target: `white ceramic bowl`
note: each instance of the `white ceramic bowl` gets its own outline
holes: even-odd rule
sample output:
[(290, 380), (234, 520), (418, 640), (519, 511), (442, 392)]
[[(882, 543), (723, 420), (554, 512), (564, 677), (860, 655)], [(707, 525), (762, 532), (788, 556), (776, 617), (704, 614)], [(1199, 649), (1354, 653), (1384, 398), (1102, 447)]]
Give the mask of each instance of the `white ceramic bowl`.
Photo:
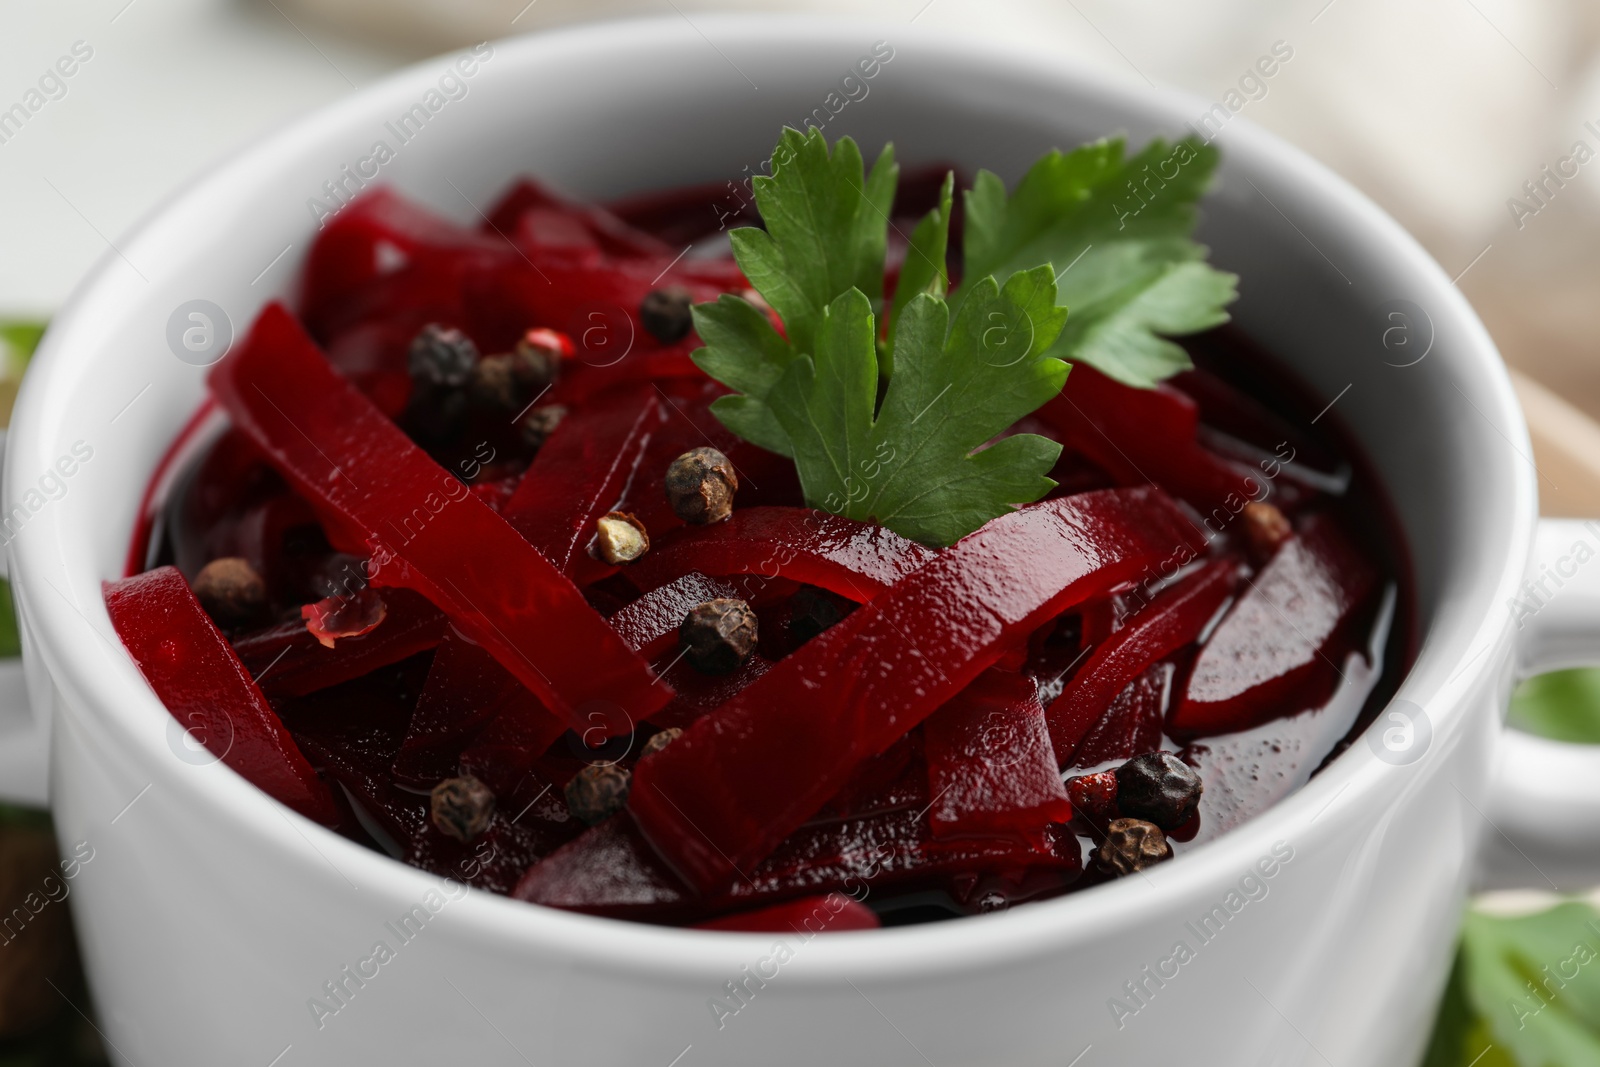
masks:
[[(476, 892), (442, 894), (438, 881), (299, 819), (217, 763), (197, 764), (113, 634), (99, 584), (121, 573), (142, 489), (164, 449), (203, 396), (203, 369), (175, 359), (165, 340), (170, 315), (191, 299), (213, 300), (242, 332), (265, 301), (288, 294), (317, 224), (309, 203), (451, 69), (455, 56), (416, 66), (223, 161), (109, 253), (58, 317), (24, 386), (6, 461), (5, 507), (23, 509), (12, 548), (35, 723), (49, 724), (49, 794), (65, 850), (89, 855), (70, 882), (99, 1019), (119, 1056), (140, 1064), (808, 1064), (1403, 1063), (1418, 1053), (1446, 966), (1457, 912), (1481, 835), (1519, 630), (1508, 608), (1530, 555), (1537, 506), (1526, 435), (1495, 348), (1450, 280), (1389, 218), (1316, 163), (1237, 118), (1223, 132), (1224, 165), (1203, 226), (1217, 262), (1244, 278), (1236, 320), (1336, 408), (1373, 458), (1395, 501), (1415, 558), (1419, 651), (1399, 695), (1415, 729), (1390, 746), (1358, 744), (1308, 786), (1253, 822), (1141, 877), (1000, 914), (923, 927), (789, 939), (795, 957), (719, 1026), (712, 1004), (771, 952), (775, 937), (652, 928), (551, 911)], [(517, 174), (532, 173), (593, 198), (736, 176), (765, 157), (780, 123), (801, 123), (878, 40), (894, 50), (869, 91), (825, 126), (874, 147), (893, 138), (902, 160), (989, 166), (1011, 179), (1044, 149), (1114, 133), (1175, 134), (1207, 105), (1178, 95), (1113, 86), (1040, 55), (853, 22), (699, 16), (597, 26), (497, 44), (380, 179), (466, 222)], [(1577, 597), (1520, 630), (1530, 658), (1595, 635), (1593, 604)], [(422, 929), (361, 985), (345, 977), (404, 912), (441, 901)], [(1432, 339), (1426, 359), (1406, 367), (1384, 340), (1393, 300), (1411, 301), (1410, 328)], [(93, 452), (55, 492), (28, 494), (78, 441)], [(346, 1002), (320, 1025), (309, 1004), (339, 982)], [(1240, 882), (1276, 856), (1264, 896), (1240, 897)], [(26, 768), (26, 732), (4, 735), (14, 767)], [(1202, 941), (1194, 926), (1220, 906), (1219, 933)]]

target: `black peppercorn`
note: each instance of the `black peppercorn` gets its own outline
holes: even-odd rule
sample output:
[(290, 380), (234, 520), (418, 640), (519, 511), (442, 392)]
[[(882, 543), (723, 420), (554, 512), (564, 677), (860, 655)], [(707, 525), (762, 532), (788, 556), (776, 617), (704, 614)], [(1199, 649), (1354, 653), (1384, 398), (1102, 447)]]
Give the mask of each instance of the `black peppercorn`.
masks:
[(196, 576), (192, 591), (208, 615), (221, 626), (227, 627), (243, 625), (261, 619), (266, 607), (266, 589), (263, 579), (245, 559), (237, 557), (223, 557), (207, 563)]
[(515, 357), (508, 355), (492, 355), (479, 360), (469, 374), (467, 386), (470, 397), (478, 405), (510, 413), (519, 412), (531, 395), (518, 377)]
[(1116, 770), (1118, 807), (1124, 815), (1149, 821), (1167, 830), (1176, 829), (1189, 820), (1197, 809), (1203, 789), (1203, 782), (1192, 768), (1170, 752), (1155, 752), (1134, 757)]
[(677, 727), (668, 727), (653, 735), (642, 745), (640, 752), (640, 759), (652, 755), (662, 750), (682, 735), (684, 731)]
[(476, 346), (462, 331), (429, 323), (420, 330), (411, 343), (408, 353), (408, 369), (413, 379), (419, 386), (457, 388), (465, 385), (471, 372), (479, 357)]
[(676, 287), (653, 290), (644, 297), (639, 309), (640, 321), (645, 330), (663, 344), (674, 344), (686, 337), (693, 326), (691, 309), (693, 298), (688, 290)]
[(709, 524), (725, 520), (731, 514), (734, 497), (739, 487), (739, 481), (732, 464), (724, 453), (712, 447), (698, 447), (680, 455), (670, 464), (665, 477), (665, 491), (674, 512), (686, 522), (694, 524)]
[(570, 812), (574, 817), (590, 826), (598, 824), (625, 807), (632, 776), (626, 768), (610, 763), (595, 763), (585, 767), (569, 781), (565, 789), (566, 802)]
[(596, 520), (596, 544), (600, 557), (608, 564), (616, 565), (628, 563), (640, 558), (649, 550), (650, 540), (644, 524), (631, 513), (611, 511)]
[(462, 842), (469, 842), (483, 833), (489, 827), (495, 804), (495, 796), (482, 781), (470, 775), (461, 777), (444, 779), (433, 788), (430, 795), (430, 810), (432, 823), (443, 833)]
[(758, 640), (758, 621), (756, 615), (745, 601), (733, 598), (717, 598), (699, 604), (686, 615), (679, 629), (680, 641), (690, 664), (703, 673), (721, 675), (732, 673), (740, 667), (754, 651)]
[(1107, 829), (1106, 838), (1096, 850), (1096, 855), (1100, 862), (1120, 876), (1135, 873), (1172, 857), (1172, 850), (1161, 828), (1147, 821), (1136, 819), (1124, 818), (1111, 821)]

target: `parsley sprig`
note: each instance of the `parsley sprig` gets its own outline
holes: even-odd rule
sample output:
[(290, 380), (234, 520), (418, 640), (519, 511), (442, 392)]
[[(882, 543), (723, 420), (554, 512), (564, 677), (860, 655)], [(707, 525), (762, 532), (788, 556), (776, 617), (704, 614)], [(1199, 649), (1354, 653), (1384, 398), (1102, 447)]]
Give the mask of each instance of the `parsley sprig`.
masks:
[[(983, 171), (967, 195), (964, 284), (950, 296), (947, 258), (955, 179), (947, 176), (937, 205), (914, 228), (893, 300), (883, 307), (883, 262), (898, 170), (888, 146), (868, 172), (856, 143), (845, 137), (831, 151), (820, 132), (785, 130), (773, 157), (772, 176), (754, 179), (754, 194), (766, 228), (732, 231), (734, 256), (754, 287), (782, 320), (782, 334), (753, 303), (729, 294), (693, 310), (704, 346), (692, 356), (705, 372), (735, 391), (712, 406), (727, 428), (755, 444), (793, 459), (809, 505), (878, 524), (930, 545), (948, 545), (997, 516), (1048, 494), (1061, 445), (1041, 436), (1007, 431), (1062, 390), (1072, 360), (1082, 359), (1128, 384), (1147, 386), (1189, 365), (1181, 349), (1161, 335), (1196, 331), (1224, 321), (1235, 280), (1203, 263), (1204, 249), (1190, 241), (1196, 201), (1215, 167), (1215, 154), (1184, 142), (1170, 149), (1160, 141), (1124, 161), (1120, 142), (1108, 141), (1043, 157), (1009, 196), (999, 178)], [(1149, 199), (1136, 195), (1135, 177), (1144, 182)]]

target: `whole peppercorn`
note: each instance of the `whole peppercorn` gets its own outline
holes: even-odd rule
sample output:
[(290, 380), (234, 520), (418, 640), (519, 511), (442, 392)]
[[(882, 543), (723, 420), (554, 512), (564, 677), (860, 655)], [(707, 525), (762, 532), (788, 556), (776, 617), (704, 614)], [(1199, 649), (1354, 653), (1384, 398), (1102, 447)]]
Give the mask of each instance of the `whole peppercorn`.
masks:
[(739, 668), (754, 651), (758, 640), (758, 621), (756, 615), (745, 601), (733, 598), (717, 598), (699, 604), (688, 613), (680, 626), (680, 642), (691, 665), (703, 673), (719, 675), (730, 674)]
[(1087, 775), (1070, 777), (1065, 784), (1066, 792), (1075, 812), (1091, 818), (1104, 818), (1114, 813), (1118, 791), (1118, 781), (1114, 772), (1106, 771)]
[(606, 563), (614, 565), (629, 563), (643, 556), (651, 546), (648, 533), (642, 522), (630, 513), (613, 511), (596, 520), (596, 545), (601, 557)]
[(443, 833), (462, 842), (469, 842), (483, 833), (489, 826), (495, 805), (495, 796), (479, 778), (468, 776), (443, 779), (430, 792), (430, 807), (431, 821)]
[(1161, 828), (1149, 822), (1137, 819), (1123, 818), (1114, 820), (1109, 824), (1105, 839), (1096, 850), (1096, 857), (1119, 876), (1124, 876), (1147, 868), (1172, 857), (1172, 850)]
[(709, 524), (725, 520), (730, 516), (739, 481), (732, 464), (724, 453), (712, 447), (698, 447), (680, 455), (669, 465), (664, 482), (667, 497), (675, 513), (686, 522), (694, 524)]
[(1203, 783), (1194, 769), (1170, 752), (1161, 751), (1133, 757), (1115, 771), (1117, 786), (1117, 805), (1124, 815), (1147, 820), (1169, 831), (1180, 827), (1195, 814), (1203, 789)]
[(534, 450), (540, 448), (567, 414), (567, 409), (562, 405), (553, 404), (534, 408), (523, 417), (519, 425), (520, 432), (525, 443)]
[(1272, 558), (1278, 549), (1293, 533), (1291, 525), (1280, 509), (1269, 503), (1253, 501), (1245, 504), (1241, 512), (1244, 536), (1252, 558), (1259, 566)]
[(471, 372), (479, 357), (477, 347), (462, 331), (429, 323), (420, 330), (411, 343), (408, 353), (408, 367), (410, 375), (419, 386), (457, 388), (465, 385)]
[(684, 731), (677, 727), (668, 727), (650, 737), (642, 746), (640, 752), (640, 759), (652, 755), (662, 750), (682, 735)]
[(518, 379), (514, 357), (510, 355), (493, 355), (481, 359), (473, 367), (469, 375), (467, 386), (470, 397), (478, 405), (515, 413), (526, 403), (528, 395), (524, 386)]
[(222, 627), (237, 626), (260, 620), (266, 609), (266, 589), (263, 579), (245, 559), (237, 557), (222, 557), (207, 563), (196, 576), (192, 591), (208, 615)]
[(645, 330), (663, 344), (674, 344), (687, 336), (693, 326), (691, 309), (693, 298), (688, 290), (677, 286), (653, 290), (647, 294), (641, 303), (639, 310), (640, 321)]
[(515, 358), (518, 377), (526, 386), (536, 392), (552, 384), (558, 375), (561, 362), (567, 351), (571, 349), (571, 342), (562, 335), (548, 329), (537, 328), (528, 331), (519, 339), (512, 354)]
[(585, 767), (569, 781), (565, 789), (567, 806), (574, 817), (591, 826), (598, 824), (625, 807), (632, 776), (628, 769), (616, 764), (595, 763)]

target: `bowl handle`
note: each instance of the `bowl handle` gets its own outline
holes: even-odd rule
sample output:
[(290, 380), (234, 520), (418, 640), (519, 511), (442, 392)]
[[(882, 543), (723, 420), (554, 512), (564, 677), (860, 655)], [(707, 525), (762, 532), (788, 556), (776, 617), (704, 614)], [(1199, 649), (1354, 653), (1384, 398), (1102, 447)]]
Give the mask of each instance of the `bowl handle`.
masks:
[[(1487, 888), (1533, 887), (1566, 891), (1591, 888), (1600, 883), (1600, 746), (1556, 741), (1508, 728), (1502, 737), (1489, 818), (1494, 827), (1486, 844), (1483, 880)], [(1526, 583), (1506, 607), (1517, 622), (1518, 678), (1565, 668), (1600, 665), (1600, 520), (1540, 519)]]

